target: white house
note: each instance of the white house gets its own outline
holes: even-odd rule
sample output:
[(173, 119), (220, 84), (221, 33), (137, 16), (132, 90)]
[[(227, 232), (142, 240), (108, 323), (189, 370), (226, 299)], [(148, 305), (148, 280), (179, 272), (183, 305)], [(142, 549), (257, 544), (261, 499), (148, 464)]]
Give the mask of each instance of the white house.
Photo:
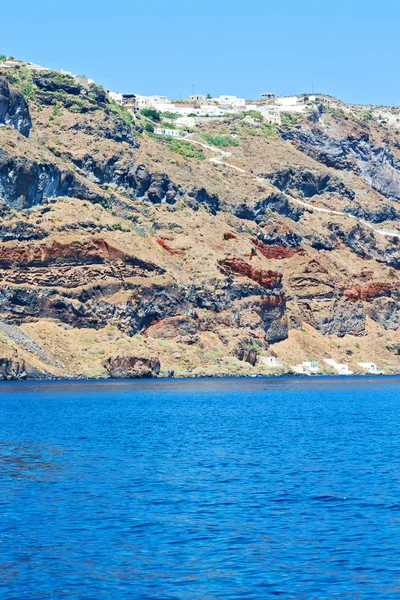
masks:
[(276, 357), (272, 356), (267, 356), (269, 357), (259, 357), (259, 362), (263, 364), (265, 366), (271, 368), (279, 368), (283, 366), (280, 360)]
[(194, 127), (196, 124), (196, 119), (193, 117), (179, 117), (176, 121), (175, 120), (176, 124), (182, 125), (190, 127)]
[(357, 364), (365, 370), (372, 374), (383, 374), (383, 371), (378, 370), (377, 365), (374, 363), (359, 363)]
[(184, 137), (185, 133), (181, 131), (173, 129), (165, 128), (154, 128), (154, 134), (175, 137)]
[(349, 368), (347, 364), (335, 363), (337, 362), (333, 359), (324, 359), (325, 363), (326, 363), (332, 367), (341, 375), (351, 375), (354, 373)]
[(219, 104), (230, 105), (230, 106), (239, 107), (244, 107), (245, 105), (245, 99), (230, 95), (221, 95), (221, 96), (217, 98), (213, 98), (213, 100)]
[(309, 375), (313, 373), (317, 373), (319, 369), (319, 363), (316, 361), (304, 361), (303, 363), (293, 366), (292, 367), (293, 371), (300, 374), (305, 374)]
[(109, 94), (109, 95), (117, 104), (122, 105), (123, 101), (123, 95), (120, 93), (110, 91)]
[(268, 105), (263, 105), (258, 108), (259, 111), (268, 122), (280, 124), (281, 122), (280, 112), (276, 106)]

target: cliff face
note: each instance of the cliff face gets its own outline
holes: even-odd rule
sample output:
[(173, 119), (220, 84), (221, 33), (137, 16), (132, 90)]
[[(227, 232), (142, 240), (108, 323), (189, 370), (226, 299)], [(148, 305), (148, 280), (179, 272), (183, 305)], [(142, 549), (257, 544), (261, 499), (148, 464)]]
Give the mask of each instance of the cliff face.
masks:
[[(399, 235), (400, 139), (396, 126), (365, 119), (352, 106), (333, 110), (328, 100), (311, 105), (299, 123), (270, 131), (261, 121), (250, 128), (244, 119), (233, 118), (202, 125), (184, 142), (164, 141), (144, 133), (145, 118), (135, 117), (113, 103), (99, 86), (81, 87), (73, 78), (53, 72), (35, 73), (20, 68), (0, 72), (0, 306), (0, 376), (11, 379), (35, 376), (139, 377), (159, 375), (244, 374), (269, 372), (259, 358), (271, 354), (278, 356), (287, 370), (302, 360), (334, 358), (357, 370), (358, 362), (375, 362), (388, 372), (400, 371), (397, 337), (400, 324), (400, 239)], [(204, 134), (224, 136), (235, 134), (238, 142), (228, 156), (204, 143)]]

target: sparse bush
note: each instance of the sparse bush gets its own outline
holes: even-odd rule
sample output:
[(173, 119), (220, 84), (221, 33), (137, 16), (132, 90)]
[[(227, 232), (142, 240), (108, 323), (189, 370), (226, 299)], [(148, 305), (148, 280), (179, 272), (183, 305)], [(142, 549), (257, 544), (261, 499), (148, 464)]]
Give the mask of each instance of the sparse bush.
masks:
[(161, 113), (155, 109), (151, 108), (144, 108), (140, 110), (140, 114), (148, 118), (153, 121), (160, 122), (161, 120)]
[(199, 149), (194, 148), (190, 143), (185, 141), (176, 139), (177, 138), (168, 137), (168, 147), (170, 151), (176, 152), (180, 154), (186, 158), (195, 158), (199, 160), (204, 160), (205, 158), (203, 151)]
[(371, 110), (367, 110), (369, 111), (364, 111), (361, 113), (361, 117), (365, 120), (375, 120), (375, 117)]
[(168, 111), (166, 111), (160, 114), (164, 118), (172, 119), (174, 120), (179, 118), (179, 115), (175, 113)]
[(299, 124), (299, 123), (302, 119), (302, 115), (297, 113), (286, 112), (282, 112), (281, 115), (281, 121), (282, 125), (295, 126)]
[(209, 143), (219, 147), (237, 146), (239, 145), (239, 141), (229, 135), (220, 135), (212, 136), (204, 133), (203, 138)]

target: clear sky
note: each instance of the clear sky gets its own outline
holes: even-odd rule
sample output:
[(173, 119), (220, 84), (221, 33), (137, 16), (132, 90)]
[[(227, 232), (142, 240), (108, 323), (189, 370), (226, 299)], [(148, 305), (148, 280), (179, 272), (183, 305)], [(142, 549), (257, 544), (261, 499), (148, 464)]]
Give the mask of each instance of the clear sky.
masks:
[(166, 95), (177, 98), (191, 94), (194, 84), (196, 93), (231, 94), (256, 99), (260, 93), (270, 91), (281, 95), (314, 91), (333, 95), (350, 102), (400, 105), (400, 0), (302, 0), (252, 0), (195, 0), (70, 0), (66, 2), (51, 0), (20, 0), (16, 2), (2, 2), (1, 11), (0, 53), (79, 74), (85, 74), (113, 91)]

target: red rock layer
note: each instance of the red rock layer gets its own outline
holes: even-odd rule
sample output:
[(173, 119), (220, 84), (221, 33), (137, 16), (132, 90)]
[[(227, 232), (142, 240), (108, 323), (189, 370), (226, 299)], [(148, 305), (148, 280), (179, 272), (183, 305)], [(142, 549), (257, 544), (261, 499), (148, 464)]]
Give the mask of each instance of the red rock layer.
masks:
[(226, 259), (222, 261), (219, 261), (219, 265), (223, 268), (237, 274), (251, 279), (266, 288), (280, 287), (282, 280), (282, 273), (275, 271), (258, 269), (253, 267), (242, 259), (238, 258), (234, 258), (232, 259)]
[(351, 300), (357, 301), (362, 300), (368, 301), (380, 296), (386, 296), (390, 294), (392, 290), (397, 289), (400, 287), (398, 283), (392, 284), (388, 283), (376, 282), (372, 282), (363, 286), (357, 285), (347, 287), (343, 289), (343, 295)]
[(160, 238), (158, 238), (154, 241), (158, 244), (169, 253), (172, 255), (182, 255), (184, 251), (183, 249), (176, 249), (169, 246), (164, 239)]
[(256, 239), (251, 240), (258, 250), (260, 251), (262, 255), (269, 259), (276, 259), (280, 260), (282, 259), (289, 258), (297, 254), (302, 255), (306, 254), (304, 248), (295, 248), (278, 245), (267, 246), (260, 241)]

